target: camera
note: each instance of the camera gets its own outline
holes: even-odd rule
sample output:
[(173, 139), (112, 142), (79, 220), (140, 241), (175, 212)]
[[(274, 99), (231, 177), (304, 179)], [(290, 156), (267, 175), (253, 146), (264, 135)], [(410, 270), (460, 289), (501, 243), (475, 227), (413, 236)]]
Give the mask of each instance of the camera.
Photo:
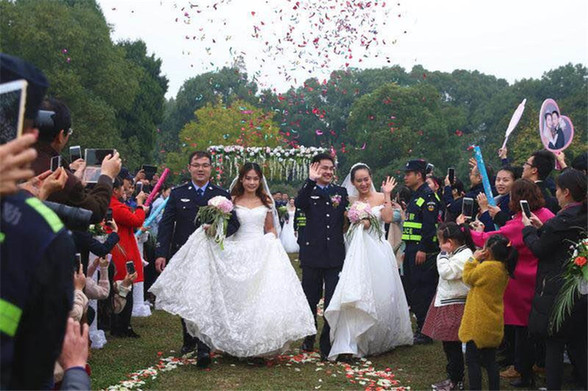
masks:
[(92, 211), (78, 207), (74, 207), (49, 201), (42, 202), (55, 213), (56, 213), (66, 227), (73, 231), (87, 231), (90, 224), (90, 220), (92, 216)]

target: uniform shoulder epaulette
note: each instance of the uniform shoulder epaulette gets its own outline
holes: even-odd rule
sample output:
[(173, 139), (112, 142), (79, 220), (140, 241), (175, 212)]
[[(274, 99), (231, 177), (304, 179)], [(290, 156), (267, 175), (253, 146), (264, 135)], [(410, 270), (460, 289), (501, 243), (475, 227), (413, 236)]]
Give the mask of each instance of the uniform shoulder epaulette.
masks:
[(189, 182), (186, 182), (182, 183), (173, 187), (172, 186), (172, 190), (175, 190), (180, 188), (185, 187), (189, 184)]

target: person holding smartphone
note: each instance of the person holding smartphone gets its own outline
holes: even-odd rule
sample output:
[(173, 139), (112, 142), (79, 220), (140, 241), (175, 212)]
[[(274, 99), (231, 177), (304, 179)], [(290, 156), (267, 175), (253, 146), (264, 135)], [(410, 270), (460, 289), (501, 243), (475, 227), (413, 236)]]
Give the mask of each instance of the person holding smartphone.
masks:
[[(134, 234), (135, 231), (143, 225), (147, 209), (143, 204), (146, 199), (146, 193), (140, 192), (137, 196), (137, 206), (135, 210), (124, 204), (124, 190), (121, 178), (116, 178), (113, 185), (113, 193), (110, 205), (112, 209), (112, 216), (114, 221), (118, 227), (118, 233), (120, 240), (113, 249), (112, 254), (112, 259), (115, 266), (115, 272), (113, 280), (118, 281), (124, 280), (127, 273), (127, 262), (132, 261), (137, 274), (136, 282), (141, 282), (144, 280), (142, 258)], [(129, 337), (138, 338), (139, 336), (132, 328), (130, 324), (133, 303), (132, 294), (127, 296), (126, 306), (120, 314), (113, 314), (111, 320), (111, 335), (119, 337)]]
[[(545, 201), (539, 187), (528, 179), (517, 179), (511, 187), (511, 199), (509, 207), (514, 214), (513, 218), (497, 231), (487, 232), (481, 232), (484, 227), (476, 227), (477, 231), (471, 230), (472, 238), (477, 247), (482, 247), (487, 239), (491, 236), (498, 233), (509, 239), (520, 255), (514, 273), (514, 278), (509, 280), (504, 296), (504, 317), (505, 325), (515, 326), (515, 364), (514, 369), (521, 377), (510, 383), (516, 387), (529, 387), (533, 382), (534, 345), (528, 334), (527, 329), (532, 300), (535, 292), (538, 259), (523, 242), (523, 213), (520, 200), (526, 200), (532, 213), (543, 223), (554, 217), (553, 213), (548, 209), (544, 207)], [(457, 220), (458, 225), (465, 222), (465, 217), (461, 214)]]

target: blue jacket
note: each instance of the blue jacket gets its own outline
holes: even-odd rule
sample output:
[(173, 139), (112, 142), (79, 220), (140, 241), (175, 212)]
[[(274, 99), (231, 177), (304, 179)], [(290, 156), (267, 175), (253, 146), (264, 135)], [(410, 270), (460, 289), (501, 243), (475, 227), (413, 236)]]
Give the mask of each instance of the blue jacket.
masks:
[(343, 231), (345, 218), (344, 213), (349, 203), (346, 188), (331, 184), (324, 190), (317, 186), (316, 182), (307, 179), (297, 196), (295, 204), (306, 216), (306, 225), (302, 233), (302, 238), (299, 238), (300, 246), (299, 258), (302, 266), (318, 268), (329, 268), (342, 267), (345, 256), (345, 249)]
[[(171, 258), (187, 240), (192, 233), (202, 224), (198, 221), (195, 221), (198, 211), (201, 206), (206, 206), (210, 199), (217, 196), (222, 196), (230, 199), (229, 193), (225, 190), (213, 184), (209, 184), (201, 197), (197, 197), (195, 186), (191, 182), (175, 187), (171, 192), (161, 220), (158, 227), (158, 235), (155, 253), (157, 257)], [(227, 236), (229, 236), (236, 232), (239, 226), (235, 211), (233, 211), (228, 225)]]

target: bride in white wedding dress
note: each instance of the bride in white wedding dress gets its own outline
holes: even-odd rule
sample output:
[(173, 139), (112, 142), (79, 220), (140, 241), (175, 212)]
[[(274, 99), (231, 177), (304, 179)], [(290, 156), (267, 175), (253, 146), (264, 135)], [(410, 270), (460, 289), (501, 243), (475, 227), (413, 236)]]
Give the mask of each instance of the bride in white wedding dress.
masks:
[[(364, 219), (364, 226), (354, 227), (346, 239), (346, 256), (340, 278), (330, 303), (325, 312), (325, 316), (331, 326), (331, 340), (332, 346), (329, 356), (329, 360), (336, 360), (338, 355), (347, 354), (360, 357), (382, 353), (390, 350), (399, 345), (413, 345), (413, 335), (407, 302), (399, 274), (397, 262), (392, 248), (385, 236), (379, 237), (375, 230), (368, 230), (370, 222)], [(378, 219), (382, 233), (386, 222), (391, 222), (393, 215), (390, 194), (395, 185), (395, 180), (389, 178), (382, 184), (383, 194), (376, 192), (371, 179), (371, 172), (368, 166), (361, 162), (352, 167), (351, 171), (343, 183), (350, 196), (350, 203), (361, 201), (370, 205), (372, 214)]]
[(224, 240), (224, 250), (204, 233), (204, 227), (197, 229), (169, 263), (150, 290), (156, 295), (156, 307), (184, 318), (190, 334), (199, 338), (212, 349), (222, 351), (237, 357), (250, 357), (280, 354), (288, 348), (289, 343), (309, 335), (316, 334), (314, 320), (299, 280), (276, 234), (272, 209), (273, 202), (268, 191), (263, 189), (265, 183), (261, 169), (256, 163), (246, 163), (242, 168), (235, 186), (231, 192), (240, 227), (236, 233)]

